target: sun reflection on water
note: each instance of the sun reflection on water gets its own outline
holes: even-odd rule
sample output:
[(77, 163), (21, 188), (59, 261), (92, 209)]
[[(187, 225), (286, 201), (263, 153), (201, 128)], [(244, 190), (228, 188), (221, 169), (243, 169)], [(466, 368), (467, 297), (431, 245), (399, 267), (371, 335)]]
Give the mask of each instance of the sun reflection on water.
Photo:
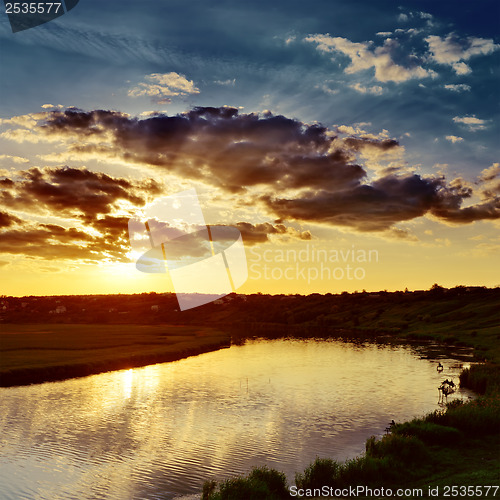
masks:
[[(257, 341), (170, 363), (113, 372), (68, 381), (0, 390), (4, 410), (0, 416), (0, 498), (36, 497), (42, 499), (88, 498), (90, 490), (94, 496), (108, 500), (164, 498), (199, 491), (205, 479), (247, 472), (253, 465), (266, 464), (284, 471), (291, 479), (318, 455), (341, 459), (355, 456), (363, 451), (366, 438), (373, 434), (381, 434), (391, 419), (402, 421), (437, 408), (436, 388), (442, 377), (436, 370), (435, 361), (422, 359), (409, 348), (328, 342), (286, 340), (282, 341)], [(448, 376), (457, 376), (460, 369), (454, 360), (441, 359)]]

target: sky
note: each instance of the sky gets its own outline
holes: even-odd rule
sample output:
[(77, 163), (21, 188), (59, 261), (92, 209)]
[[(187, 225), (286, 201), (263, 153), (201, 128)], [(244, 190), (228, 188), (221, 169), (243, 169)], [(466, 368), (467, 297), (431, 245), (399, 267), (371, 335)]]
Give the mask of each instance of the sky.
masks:
[[(141, 255), (129, 242), (129, 220), (143, 217), (149, 206), (170, 195), (195, 188), (205, 224), (222, 229), (230, 225), (241, 231), (249, 276), (238, 293), (338, 293), (343, 291), (427, 289), (435, 283), (448, 287), (460, 285), (500, 286), (500, 161), (498, 157), (499, 117), (500, 4), (496, 1), (338, 1), (212, 2), (81, 0), (71, 11), (46, 24), (13, 34), (5, 11), (0, 16), (0, 294), (15, 295), (166, 292), (175, 290), (170, 273), (143, 273), (135, 266)], [(190, 239), (184, 249), (188, 259), (197, 258)], [(162, 220), (171, 229), (180, 221)]]

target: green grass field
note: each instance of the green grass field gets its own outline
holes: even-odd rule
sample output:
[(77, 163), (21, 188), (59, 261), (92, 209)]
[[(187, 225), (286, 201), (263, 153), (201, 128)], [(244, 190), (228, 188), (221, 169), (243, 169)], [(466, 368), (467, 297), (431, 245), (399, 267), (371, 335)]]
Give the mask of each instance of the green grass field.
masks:
[(157, 362), (168, 361), (219, 348), (229, 344), (229, 336), (216, 328), (192, 326), (151, 325), (52, 324), (51, 324), (5, 324), (1, 326), (0, 341), (0, 385), (5, 386), (56, 380), (116, 369), (140, 366)]

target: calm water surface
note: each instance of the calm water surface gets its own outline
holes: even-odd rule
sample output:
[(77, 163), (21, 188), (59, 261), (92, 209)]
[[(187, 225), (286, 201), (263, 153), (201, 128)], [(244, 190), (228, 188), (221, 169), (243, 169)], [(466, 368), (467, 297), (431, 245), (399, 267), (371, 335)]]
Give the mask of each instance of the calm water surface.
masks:
[[(199, 492), (204, 480), (248, 472), (252, 466), (265, 464), (285, 472), (290, 480), (318, 456), (345, 459), (363, 453), (366, 437), (381, 435), (390, 420), (402, 421), (437, 409), (439, 383), (445, 378), (458, 377), (459, 363), (450, 359), (440, 360), (445, 367), (443, 374), (436, 373), (436, 362), (420, 358), (417, 352), (409, 347), (355, 344), (338, 341), (262, 340), (175, 362), (54, 383), (0, 390), (0, 499), (68, 499), (171, 499)], [(455, 396), (466, 398), (470, 394), (459, 391)]]

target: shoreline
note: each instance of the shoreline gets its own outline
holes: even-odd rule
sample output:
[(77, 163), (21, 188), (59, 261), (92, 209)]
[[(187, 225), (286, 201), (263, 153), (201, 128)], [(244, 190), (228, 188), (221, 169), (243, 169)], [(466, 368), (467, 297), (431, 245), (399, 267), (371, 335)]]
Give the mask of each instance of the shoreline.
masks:
[(51, 382), (56, 382), (116, 371), (135, 368), (139, 368), (156, 364), (177, 361), (202, 354), (230, 347), (227, 342), (216, 344), (211, 344), (201, 347), (186, 349), (181, 351), (161, 354), (153, 356), (140, 356), (130, 359), (118, 359), (91, 365), (85, 364), (52, 366), (48, 368), (29, 368), (0, 373), (0, 388), (5, 388), (18, 387), (41, 384)]
[[(496, 497), (500, 476), (500, 458), (498, 451), (500, 444), (500, 366), (495, 363), (480, 363), (473, 369), (463, 369), (460, 374), (461, 386), (463, 377), (464, 387), (473, 388), (478, 395), (476, 400), (465, 402), (456, 400), (446, 404), (444, 409), (434, 411), (408, 421), (395, 423), (390, 432), (380, 437), (367, 437), (364, 453), (354, 459), (342, 461), (318, 457), (289, 483), (284, 473), (266, 465), (254, 467), (245, 475), (234, 476), (221, 480), (207, 478), (201, 492), (201, 500), (216, 500), (240, 498), (241, 492), (245, 492), (247, 498), (265, 498), (269, 500), (283, 500), (287, 498), (348, 498), (352, 487), (356, 490), (360, 486), (366, 494), (355, 494), (357, 498), (367, 500), (374, 497), (369, 491), (380, 491), (376, 498), (385, 499), (394, 498), (393, 492), (397, 490), (404, 492), (399, 498), (440, 498), (458, 495), (450, 494), (453, 489), (470, 492), (471, 487), (474, 495), (493, 498), (488, 494), (492, 488)], [(486, 382), (481, 391), (479, 380), (482, 376)], [(330, 493), (325, 496), (324, 487)]]
[(255, 332), (251, 335), (232, 334), (229, 338), (220, 341), (207, 343), (194, 347), (184, 347), (179, 349), (151, 354), (138, 354), (127, 357), (110, 358), (103, 361), (68, 364), (59, 364), (41, 367), (17, 368), (0, 372), (0, 388), (19, 387), (66, 380), (126, 369), (138, 368), (161, 363), (171, 362), (206, 353), (213, 352), (239, 344), (248, 340), (261, 339), (279, 340), (288, 338), (307, 339), (315, 338), (319, 340), (333, 339), (343, 341), (353, 341), (357, 340), (372, 343), (386, 343), (394, 345), (409, 345), (423, 347), (423, 355), (428, 359), (438, 359), (444, 357), (445, 349), (453, 351), (446, 356), (462, 361), (480, 363), (472, 354), (461, 354), (455, 351), (464, 350), (464, 346), (454, 346), (442, 344), (435, 340), (407, 338), (386, 332), (369, 332), (349, 331), (345, 330), (326, 333), (313, 337), (309, 335), (300, 335), (298, 331), (291, 335), (282, 331), (278, 328), (274, 331), (275, 335), (267, 335), (271, 332)]
[(141, 367), (161, 363), (171, 362), (230, 347), (231, 341), (229, 335), (210, 328), (176, 327), (169, 325), (153, 327), (146, 325), (133, 325), (124, 330), (123, 325), (65, 325), (61, 328), (54, 328), (49, 325), (11, 325), (11, 331), (5, 328), (2, 334), (0, 388), (18, 387), (60, 381), (114, 371)]
[[(294, 485), (303, 489), (304, 497), (297, 494), (296, 498), (320, 498), (312, 493), (321, 489), (325, 485), (335, 488), (364, 483), (373, 489), (382, 486), (392, 488), (422, 488), (422, 498), (429, 498), (430, 486), (435, 491), (443, 492), (451, 486), (479, 489), (481, 496), (487, 485), (498, 484), (500, 459), (498, 452), (500, 441), (500, 364), (494, 359), (488, 362), (473, 355), (471, 368), (462, 368), (460, 375), (460, 386), (473, 390), (477, 395), (476, 400), (465, 402), (456, 400), (446, 404), (445, 409), (435, 411), (407, 422), (398, 422), (388, 435), (367, 437), (365, 453), (355, 459), (341, 462), (330, 459), (317, 459), (302, 472), (296, 474), (295, 481), (289, 484), (283, 472), (263, 466), (253, 468), (247, 475), (234, 477), (224, 480), (206, 480), (201, 493), (202, 500), (219, 500), (223, 498), (234, 498), (230, 495), (244, 491), (250, 494), (266, 492), (268, 499), (277, 500), (290, 497), (290, 488)], [(395, 332), (371, 337), (372, 341), (422, 345), (426, 341), (434, 346), (442, 346), (443, 350), (450, 350), (453, 346), (449, 343), (440, 341), (434, 336), (411, 335), (408, 339)], [(468, 347), (473, 349), (475, 354), (479, 352), (477, 335), (465, 335), (470, 344), (462, 343), (458, 347)], [(358, 336), (354, 334), (345, 340), (354, 340)], [(330, 496), (321, 496), (321, 498), (339, 498)], [(357, 496), (364, 499), (372, 498), (365, 496)], [(363, 341), (370, 340), (364, 336)], [(463, 460), (465, 453), (468, 458)]]

